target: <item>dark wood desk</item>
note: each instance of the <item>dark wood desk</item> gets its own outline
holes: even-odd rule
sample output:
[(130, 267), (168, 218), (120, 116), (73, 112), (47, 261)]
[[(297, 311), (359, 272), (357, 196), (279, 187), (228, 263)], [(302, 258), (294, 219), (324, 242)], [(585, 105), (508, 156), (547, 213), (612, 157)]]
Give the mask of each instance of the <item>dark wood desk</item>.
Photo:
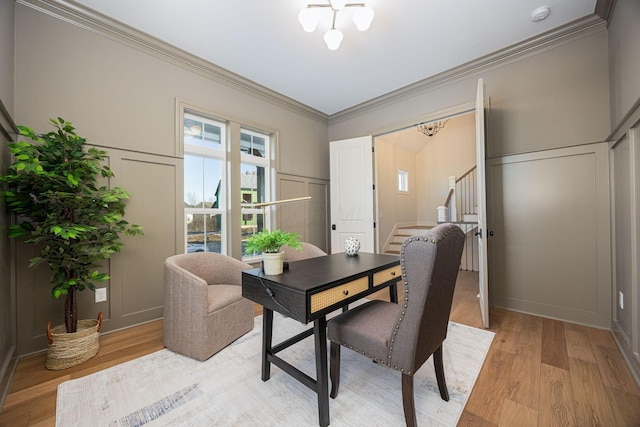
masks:
[[(329, 397), (327, 359), (326, 315), (372, 293), (389, 286), (391, 301), (397, 302), (397, 283), (401, 276), (398, 256), (362, 253), (352, 258), (340, 253), (290, 263), (289, 268), (282, 275), (269, 276), (264, 274), (260, 268), (244, 271), (242, 275), (242, 292), (243, 296), (263, 306), (262, 381), (267, 381), (270, 377), (270, 364), (274, 364), (316, 392), (318, 396), (319, 424), (323, 427), (329, 425)], [(314, 336), (316, 357), (316, 379), (312, 378), (277, 356), (277, 353), (312, 335)], [(274, 346), (272, 344), (273, 310), (304, 323), (314, 322), (312, 328)]]

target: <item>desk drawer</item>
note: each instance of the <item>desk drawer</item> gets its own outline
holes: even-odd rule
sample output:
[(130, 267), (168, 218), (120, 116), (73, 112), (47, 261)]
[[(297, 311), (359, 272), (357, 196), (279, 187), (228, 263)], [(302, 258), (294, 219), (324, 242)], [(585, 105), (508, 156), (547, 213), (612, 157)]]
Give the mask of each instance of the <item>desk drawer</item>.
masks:
[(311, 295), (311, 313), (314, 313), (367, 290), (368, 288), (368, 276), (366, 276), (361, 278), (327, 290)]
[(373, 287), (380, 285), (393, 279), (401, 279), (401, 269), (400, 265), (398, 265), (393, 267), (383, 270), (374, 274), (373, 279)]

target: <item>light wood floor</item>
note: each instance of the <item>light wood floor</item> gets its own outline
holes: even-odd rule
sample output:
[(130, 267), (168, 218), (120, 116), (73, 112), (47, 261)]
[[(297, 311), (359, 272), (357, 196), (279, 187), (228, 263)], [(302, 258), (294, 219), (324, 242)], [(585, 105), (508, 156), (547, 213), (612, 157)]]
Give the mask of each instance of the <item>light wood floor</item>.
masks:
[[(497, 309), (491, 309), (491, 330), (496, 334), (488, 355), (458, 426), (640, 426), (640, 392), (612, 338), (608, 331)], [(156, 321), (141, 326), (101, 336), (99, 355), (82, 365), (62, 371), (49, 371), (44, 368), (44, 353), (20, 359), (11, 387), (0, 416), (0, 426), (53, 426), (55, 421), (56, 388), (61, 382), (77, 378), (162, 349), (162, 321)], [(477, 299), (477, 273), (460, 271), (451, 316), (454, 321), (476, 327), (482, 327)], [(389, 292), (382, 292), (375, 296), (385, 300)], [(260, 307), (256, 306), (256, 315), (261, 313)]]

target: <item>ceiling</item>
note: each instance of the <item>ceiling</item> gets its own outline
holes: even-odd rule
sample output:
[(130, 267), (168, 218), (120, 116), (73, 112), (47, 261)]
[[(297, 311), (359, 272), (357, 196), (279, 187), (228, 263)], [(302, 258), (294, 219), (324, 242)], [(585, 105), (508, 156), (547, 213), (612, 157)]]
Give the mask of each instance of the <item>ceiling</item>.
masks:
[[(331, 25), (330, 18), (322, 21), (314, 33), (304, 32), (297, 20), (298, 12), (310, 2), (303, 0), (191, 0), (169, 1), (145, 0), (75, 0), (78, 3), (184, 50), (326, 114), (331, 115), (525, 40), (594, 13), (597, 0), (363, 0), (375, 10), (375, 18), (368, 32), (359, 32), (351, 21), (349, 10), (338, 14), (336, 27), (344, 33), (344, 39), (338, 51), (329, 51), (323, 40), (323, 34)], [(551, 14), (542, 22), (531, 22), (531, 12), (541, 6), (550, 6)], [(316, 5), (328, 0), (311, 0)]]

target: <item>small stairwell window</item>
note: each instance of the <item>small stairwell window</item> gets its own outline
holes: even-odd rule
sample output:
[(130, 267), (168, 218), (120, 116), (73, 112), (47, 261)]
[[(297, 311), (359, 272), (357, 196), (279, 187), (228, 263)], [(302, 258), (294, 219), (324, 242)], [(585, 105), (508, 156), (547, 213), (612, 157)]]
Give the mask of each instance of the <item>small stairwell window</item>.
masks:
[(398, 192), (404, 193), (408, 193), (409, 192), (408, 185), (408, 172), (403, 170), (398, 170)]

